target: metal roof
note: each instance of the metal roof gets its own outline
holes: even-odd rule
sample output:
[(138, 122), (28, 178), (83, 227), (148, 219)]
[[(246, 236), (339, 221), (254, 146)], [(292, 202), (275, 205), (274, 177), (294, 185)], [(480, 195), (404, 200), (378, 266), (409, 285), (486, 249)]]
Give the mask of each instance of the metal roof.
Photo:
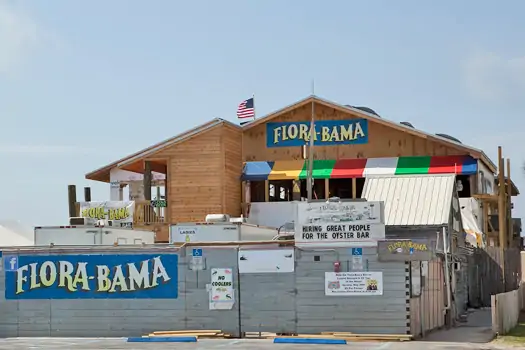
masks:
[(385, 201), (385, 224), (392, 226), (434, 226), (447, 225), (449, 221), (453, 196), (455, 189), (455, 175), (448, 174), (446, 175), (418, 175), (383, 177), (368, 177), (365, 182), (362, 197), (370, 201)]

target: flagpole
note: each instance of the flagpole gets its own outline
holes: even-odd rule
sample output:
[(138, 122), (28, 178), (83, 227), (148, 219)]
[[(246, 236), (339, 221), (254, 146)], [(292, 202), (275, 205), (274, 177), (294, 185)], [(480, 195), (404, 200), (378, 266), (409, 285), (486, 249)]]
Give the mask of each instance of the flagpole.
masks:
[(253, 104), (254, 116), (254, 120), (256, 119), (256, 115), (255, 104), (255, 98), (254, 100), (255, 95), (253, 92), (252, 96)]
[(314, 145), (315, 123), (315, 101), (314, 84), (314, 80), (312, 80), (312, 106), (311, 113), (310, 136), (309, 144), (308, 165), (307, 188), (308, 203), (312, 201), (313, 183), (313, 161), (314, 155), (313, 151)]

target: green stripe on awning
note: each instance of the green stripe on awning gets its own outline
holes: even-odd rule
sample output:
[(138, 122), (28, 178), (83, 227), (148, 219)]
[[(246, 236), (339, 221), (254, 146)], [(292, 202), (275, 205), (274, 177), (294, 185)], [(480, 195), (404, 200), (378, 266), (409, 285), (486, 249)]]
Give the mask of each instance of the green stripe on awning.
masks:
[(431, 156), (418, 156), (414, 157), (399, 157), (395, 175), (416, 174), (428, 174), (430, 166)]
[[(329, 179), (336, 162), (336, 160), (314, 160), (313, 167), (312, 177), (315, 179)], [(306, 179), (308, 170), (308, 161), (305, 161), (302, 171), (299, 175), (299, 179)]]

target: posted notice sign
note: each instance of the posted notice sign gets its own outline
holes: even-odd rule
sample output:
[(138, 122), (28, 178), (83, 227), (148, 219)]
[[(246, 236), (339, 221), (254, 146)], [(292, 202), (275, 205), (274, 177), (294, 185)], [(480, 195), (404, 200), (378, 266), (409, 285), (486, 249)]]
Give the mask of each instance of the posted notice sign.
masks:
[(300, 225), (300, 231), (295, 236), (295, 244), (298, 246), (327, 246), (350, 247), (372, 247), (377, 246), (379, 240), (385, 240), (385, 224), (375, 224), (365, 223), (353, 224), (348, 222), (340, 223), (306, 224)]
[(383, 272), (325, 272), (325, 295), (330, 296), (349, 296), (362, 295), (366, 296), (383, 295)]

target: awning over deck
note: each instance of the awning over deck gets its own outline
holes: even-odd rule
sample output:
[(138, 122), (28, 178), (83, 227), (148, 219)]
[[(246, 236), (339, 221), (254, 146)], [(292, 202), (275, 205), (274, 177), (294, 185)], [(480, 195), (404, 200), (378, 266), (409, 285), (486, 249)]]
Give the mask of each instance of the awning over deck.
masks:
[[(470, 175), (477, 173), (477, 160), (469, 156), (425, 156), (423, 157), (404, 157), (357, 159), (325, 160), (315, 160), (313, 166), (313, 179), (319, 179), (358, 178), (370, 176), (385, 175), (409, 175), (432, 174), (447, 174)], [(245, 162), (242, 181), (283, 180), (298, 179), (306, 179), (308, 163), (300, 159), (290, 161), (260, 162)]]

